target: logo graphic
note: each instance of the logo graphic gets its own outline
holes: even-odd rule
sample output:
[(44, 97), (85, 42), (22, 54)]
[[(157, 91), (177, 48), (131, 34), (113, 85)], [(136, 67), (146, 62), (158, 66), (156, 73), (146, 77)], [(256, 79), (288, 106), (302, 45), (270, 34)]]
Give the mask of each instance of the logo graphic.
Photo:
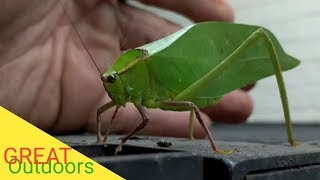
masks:
[(22, 179), (43, 180), (44, 178), (47, 180), (60, 178), (58, 180), (74, 178), (87, 179), (102, 178), (108, 180), (122, 180), (124, 179), (89, 158), (74, 150), (70, 147), (34, 126), (0, 106), (0, 175), (0, 179)]

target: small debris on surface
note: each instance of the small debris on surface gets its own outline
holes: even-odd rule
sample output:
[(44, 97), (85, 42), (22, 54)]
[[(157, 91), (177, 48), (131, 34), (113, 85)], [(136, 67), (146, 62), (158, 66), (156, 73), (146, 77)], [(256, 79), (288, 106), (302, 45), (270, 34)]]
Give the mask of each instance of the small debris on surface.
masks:
[(158, 141), (157, 144), (159, 147), (168, 147), (172, 146), (172, 142), (168, 141)]
[(233, 150), (236, 152), (240, 152), (240, 149), (236, 148)]
[(88, 144), (88, 142), (87, 141), (83, 139), (82, 141), (81, 139), (81, 144)]

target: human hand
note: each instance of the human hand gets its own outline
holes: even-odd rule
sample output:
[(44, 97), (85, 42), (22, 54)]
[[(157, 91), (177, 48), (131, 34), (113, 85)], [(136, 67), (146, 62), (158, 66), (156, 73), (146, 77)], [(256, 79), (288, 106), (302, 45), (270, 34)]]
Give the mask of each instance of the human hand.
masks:
[[(76, 34), (59, 1), (53, 0), (40, 1), (34, 0), (16, 0), (14, 1), (3, 1), (8, 5), (0, 7), (0, 11), (7, 16), (0, 16), (0, 84), (1, 88), (0, 97), (0, 104), (47, 132), (56, 133), (64, 133), (96, 130), (96, 111), (98, 107), (110, 100), (104, 89), (97, 70)], [(67, 13), (71, 18), (82, 39), (92, 56), (100, 71), (104, 70), (111, 65), (123, 49), (132, 48), (155, 40), (178, 30), (179, 26), (144, 11), (109, 0), (85, 0), (81, 1), (63, 1)], [(196, 21), (222, 20), (230, 22), (233, 18), (233, 11), (224, 0), (185, 0), (182, 6), (180, 1), (174, 0), (141, 0), (141, 2), (173, 10), (183, 14)], [(149, 125), (141, 132), (144, 134), (164, 136), (187, 136), (189, 112), (172, 112), (157, 110), (149, 110), (151, 119)], [(210, 116), (212, 120), (221, 120), (225, 121), (235, 119), (242, 122), (249, 116), (252, 110), (252, 101), (246, 92), (242, 90), (237, 90), (225, 96), (217, 106), (204, 109)], [(125, 108), (121, 108), (113, 125), (113, 132), (122, 133), (128, 133), (141, 122), (141, 116), (131, 104)], [(195, 121), (194, 137), (204, 137), (205, 134), (199, 123)], [(109, 110), (103, 114), (103, 126), (105, 130), (113, 111)], [(209, 116), (203, 115), (207, 124), (211, 123)]]

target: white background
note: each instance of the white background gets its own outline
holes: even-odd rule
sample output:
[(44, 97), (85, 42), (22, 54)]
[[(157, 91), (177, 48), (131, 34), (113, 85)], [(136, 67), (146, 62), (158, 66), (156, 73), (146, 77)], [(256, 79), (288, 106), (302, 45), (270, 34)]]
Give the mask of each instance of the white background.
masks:
[[(249, 24), (260, 25), (269, 29), (275, 34), (283, 45), (286, 52), (298, 58), (302, 61), (301, 65), (297, 68), (284, 74), (284, 76), (287, 87), (292, 116), (294, 122), (307, 123), (312, 122), (320, 123), (320, 83), (319, 79), (320, 71), (320, 0), (305, 0), (307, 1), (296, 0), (229, 0), (234, 9), (236, 17), (235, 22)], [(254, 114), (250, 117), (249, 122), (282, 122), (283, 118), (280, 99), (275, 78), (271, 77), (260, 81), (251, 93), (255, 102)], [(152, 12), (155, 12), (162, 16), (179, 23), (184, 26), (192, 23), (184, 18), (166, 11), (152, 9)]]

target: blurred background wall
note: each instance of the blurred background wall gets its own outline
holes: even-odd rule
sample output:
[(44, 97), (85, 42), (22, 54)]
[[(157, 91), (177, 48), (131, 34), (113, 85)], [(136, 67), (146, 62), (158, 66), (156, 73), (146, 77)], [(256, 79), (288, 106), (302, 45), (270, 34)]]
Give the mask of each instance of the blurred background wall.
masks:
[[(249, 0), (228, 0), (235, 10), (235, 22), (240, 23), (259, 25), (269, 29), (275, 34), (283, 45), (286, 52), (298, 58), (302, 61), (301, 65), (297, 68), (284, 74), (284, 76), (287, 88), (293, 121), (301, 123), (320, 123), (320, 58), (320, 0), (308, 0), (304, 1), (298, 0), (261, 0), (257, 1)], [(271, 77), (260, 81), (251, 93), (255, 102), (254, 114), (250, 117), (249, 122), (283, 122), (283, 117), (280, 99), (275, 78)], [(167, 18), (185, 27), (193, 22), (183, 17), (170, 12), (151, 7), (146, 7), (161, 16)], [(130, 1), (133, 5), (146, 8), (135, 2)]]

